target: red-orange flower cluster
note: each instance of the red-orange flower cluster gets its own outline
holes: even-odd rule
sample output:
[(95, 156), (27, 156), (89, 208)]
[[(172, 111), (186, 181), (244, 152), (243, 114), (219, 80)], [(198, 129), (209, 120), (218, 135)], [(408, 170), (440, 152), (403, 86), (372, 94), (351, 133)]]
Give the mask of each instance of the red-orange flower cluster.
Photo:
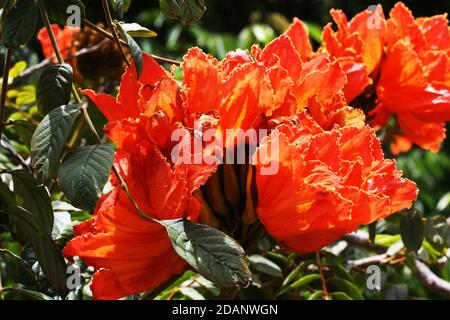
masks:
[[(172, 132), (182, 133), (184, 145), (191, 146), (200, 141), (201, 152), (213, 155), (218, 150), (209, 148), (195, 130), (200, 123), (202, 130), (213, 128), (221, 135), (227, 130), (267, 129), (271, 132), (259, 142), (249, 141), (258, 147), (251, 161), (253, 167), (246, 182), (247, 204), (244, 210), (253, 210), (268, 232), (284, 245), (297, 252), (310, 252), (330, 243), (361, 225), (370, 223), (410, 206), (417, 196), (417, 189), (414, 183), (404, 178), (392, 160), (385, 160), (373, 129), (365, 125), (363, 111), (347, 106), (346, 97), (356, 96), (370, 81), (367, 76), (379, 67), (374, 61), (381, 58), (376, 55), (363, 55), (359, 58), (352, 58), (347, 45), (337, 46), (346, 37), (336, 36), (336, 48), (343, 53), (336, 59), (325, 53), (313, 53), (305, 27), (296, 19), (287, 32), (262, 49), (254, 45), (251, 52), (239, 50), (228, 54), (224, 60), (219, 61), (196, 48), (189, 50), (182, 63), (184, 77), (181, 86), (162, 68), (148, 56), (144, 54), (144, 69), (139, 79), (134, 66), (128, 69), (122, 79), (118, 98), (88, 90), (83, 91), (98, 107), (109, 121), (104, 130), (117, 147), (114, 165), (123, 177), (131, 196), (146, 215), (156, 219), (173, 219), (183, 217), (215, 226), (214, 206), (208, 206), (209, 197), (202, 198), (202, 188), (221, 170), (218, 163), (177, 162), (170, 156), (180, 141), (173, 141)], [(113, 191), (102, 197), (92, 219), (76, 227), (76, 237), (66, 246), (65, 253), (68, 257), (78, 256), (97, 269), (91, 286), (95, 298), (104, 299), (117, 298), (151, 289), (185, 268), (186, 264), (173, 250), (165, 230), (157, 224), (141, 217), (135, 210), (116, 179), (112, 176)], [(271, 175), (264, 175), (263, 170), (267, 163), (267, 156), (279, 164), (279, 170)], [(222, 152), (239, 146), (235, 136), (227, 137)], [(346, 31), (347, 35), (364, 32), (360, 23), (355, 23)], [(195, 148), (186, 148), (188, 159), (197, 157)], [(274, 143), (279, 144), (277, 149), (269, 148)], [(356, 74), (353, 84), (349, 79)], [(265, 152), (267, 148), (278, 153)], [(358, 77), (361, 71), (366, 77)], [(256, 197), (251, 197), (254, 188)]]
[[(331, 13), (338, 27), (337, 31), (333, 32), (331, 24), (324, 28), (324, 50), (340, 61), (349, 80), (345, 90), (349, 102), (359, 95), (368, 95), (366, 90), (371, 83), (373, 87), (369, 91), (377, 107), (369, 113), (375, 117), (371, 124), (376, 128), (384, 126), (392, 115), (396, 116), (400, 131), (391, 150), (396, 154), (410, 150), (413, 142), (425, 149), (437, 152), (445, 136), (445, 121), (450, 121), (450, 83), (449, 79), (450, 65), (450, 31), (446, 15), (414, 19), (412, 14), (403, 3), (398, 2), (391, 11), (389, 19), (385, 19), (380, 5), (375, 11), (366, 11), (356, 16), (349, 22), (341, 11), (333, 9)], [(355, 107), (364, 107), (362, 104)]]
[(414, 183), (402, 177), (402, 173), (396, 169), (394, 161), (384, 159), (380, 144), (373, 130), (367, 126), (360, 128), (352, 126), (336, 127), (329, 131), (323, 130), (305, 111), (295, 119), (296, 125), (289, 121), (278, 126), (261, 144), (255, 156), (260, 152), (266, 154), (266, 150), (275, 139), (280, 144), (280, 159), (271, 159), (279, 162), (280, 169), (277, 175), (271, 176), (260, 174), (266, 164), (255, 161), (257, 170), (256, 179), (258, 194), (257, 214), (269, 233), (290, 249), (299, 252), (312, 252), (340, 238), (346, 233), (355, 231), (358, 226), (372, 223), (404, 208), (409, 208), (418, 194)]

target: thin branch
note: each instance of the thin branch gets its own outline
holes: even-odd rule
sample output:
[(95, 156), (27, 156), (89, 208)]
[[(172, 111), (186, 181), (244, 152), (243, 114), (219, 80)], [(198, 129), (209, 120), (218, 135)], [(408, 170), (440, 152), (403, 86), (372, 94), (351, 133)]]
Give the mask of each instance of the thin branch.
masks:
[[(435, 275), (427, 265), (418, 259), (414, 257), (414, 264), (413, 273), (421, 284), (430, 291), (443, 298), (450, 299), (450, 282), (444, 280)], [(350, 265), (355, 268), (360, 267), (366, 267), (373, 264), (383, 264), (390, 261), (386, 252), (378, 255), (350, 262)], [(355, 245), (368, 248), (368, 244), (372, 244), (360, 233), (351, 234), (351, 237), (345, 236), (344, 239)], [(386, 247), (383, 251), (387, 251)], [(450, 219), (448, 221), (450, 225)]]
[(441, 297), (446, 299), (450, 299), (450, 282), (444, 280), (440, 278), (432, 272), (426, 264), (417, 259), (414, 259), (415, 269), (413, 273), (422, 285), (430, 291)]
[(369, 238), (369, 235), (365, 232), (359, 230), (355, 233), (351, 233), (347, 234), (343, 237), (343, 241), (344, 240), (351, 244), (368, 249), (368, 250), (372, 250), (378, 253), (382, 253), (386, 251), (386, 248), (382, 246), (378, 246), (372, 243)]
[(11, 65), (13, 49), (11, 48), (7, 48), (4, 64), (3, 76), (2, 83), (1, 99), (0, 104), (0, 140), (4, 128), (5, 114), (6, 101), (6, 97), (8, 89), (8, 82), (10, 69)]
[(356, 260), (350, 260), (348, 263), (349, 267), (357, 269), (362, 268), (366, 268), (371, 265), (383, 265), (388, 257), (389, 256), (385, 253), (377, 255), (376, 255)]
[[(83, 21), (85, 25), (96, 31), (105, 37), (111, 40), (115, 40), (112, 34), (105, 30), (101, 28), (92, 22), (86, 19), (83, 20)], [(160, 63), (165, 63), (174, 65), (179, 66), (182, 64), (178, 61), (163, 57), (158, 56), (153, 54), (149, 55), (155, 60)], [(124, 40), (120, 39), (120, 43), (123, 45), (128, 47), (128, 45)]]
[(131, 66), (131, 65), (123, 48), (116, 30), (114, 24), (109, 7), (108, 0), (102, 0), (102, 3), (104, 12), (108, 27), (110, 28), (115, 42), (122, 56), (122, 57), (129, 67)]
[[(26, 69), (17, 76), (14, 80), (12, 85), (29, 76), (37, 72), (51, 64), (52, 64), (52, 60), (57, 56), (53, 55), (45, 59), (38, 63)], [(103, 44), (108, 40), (105, 39), (97, 44), (91, 47), (81, 49), (70, 55), (64, 59), (64, 63), (69, 61), (85, 55), (91, 54), (93, 52), (98, 51)]]
[(326, 279), (324, 275), (323, 268), (321, 261), (320, 253), (321, 252), (317, 251), (315, 253), (316, 258), (316, 262), (318, 267), (321, 280), (322, 287), (323, 293), (323, 297), (326, 301), (327, 300), (329, 299), (329, 295), (326, 283)]

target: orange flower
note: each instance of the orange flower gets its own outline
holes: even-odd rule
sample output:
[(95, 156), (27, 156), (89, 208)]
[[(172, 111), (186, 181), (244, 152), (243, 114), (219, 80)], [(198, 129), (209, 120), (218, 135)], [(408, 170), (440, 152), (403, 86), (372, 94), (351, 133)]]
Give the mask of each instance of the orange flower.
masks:
[[(61, 29), (57, 24), (52, 24), (51, 27), (56, 39), (59, 48), (63, 57), (63, 58), (67, 58), (77, 50), (73, 46), (73, 35), (81, 30), (78, 28), (67, 26)], [(41, 44), (43, 54), (45, 58), (49, 58), (55, 54), (52, 45), (50, 38), (47, 31), (45, 27), (38, 32), (37, 37)], [(56, 59), (53, 60), (56, 61)]]
[[(130, 193), (142, 211), (147, 215), (160, 220), (186, 217), (195, 221), (199, 220), (200, 205), (192, 196), (192, 192), (200, 186), (215, 169), (216, 165), (200, 165), (192, 166), (170, 163), (170, 136), (175, 127), (179, 127), (177, 110), (181, 102), (175, 81), (157, 64), (149, 56), (145, 56), (145, 68), (139, 80), (134, 66), (128, 69), (122, 79), (119, 95), (117, 99), (104, 94), (96, 94), (90, 90), (84, 91), (107, 117), (110, 122), (106, 128), (109, 138), (118, 145), (114, 164), (126, 183)], [(186, 263), (174, 252), (165, 228), (138, 215), (113, 175), (112, 182), (116, 189), (101, 198), (92, 219), (76, 227), (75, 232), (76, 237), (65, 248), (64, 253), (69, 257), (78, 256), (97, 269), (92, 282), (92, 290), (95, 299), (114, 299), (144, 291), (152, 288), (185, 269)]]
[[(375, 111), (378, 115), (384, 112), (396, 115), (401, 130), (404, 134), (397, 136), (397, 146), (403, 140), (410, 144), (414, 143), (425, 149), (435, 152), (439, 151), (441, 142), (445, 139), (445, 121), (450, 121), (450, 30), (448, 26), (448, 21), (445, 15), (415, 19), (405, 5), (399, 3), (391, 10), (390, 18), (387, 22), (389, 37), (387, 47), (387, 55), (377, 88), (377, 93), (381, 106)], [(399, 151), (409, 150), (403, 142), (403, 147)]]
[[(261, 144), (254, 158), (256, 166), (256, 182), (258, 194), (257, 214), (269, 233), (283, 244), (292, 250), (303, 253), (314, 251), (338, 239), (347, 233), (355, 231), (359, 225), (368, 224), (388, 216), (404, 208), (409, 208), (417, 196), (417, 189), (414, 183), (401, 177), (401, 171), (396, 170), (394, 161), (384, 159), (380, 144), (373, 130), (367, 126), (360, 128), (350, 126), (344, 127), (336, 127), (329, 131), (325, 131), (304, 111), (293, 121), (286, 121), (277, 127)], [(271, 144), (279, 143), (279, 158), (265, 159), (265, 163), (259, 160), (261, 154), (265, 155)], [(280, 169), (277, 175), (271, 176), (261, 174), (268, 161), (277, 161)]]
[[(450, 65), (449, 61), (450, 47), (450, 33), (447, 19), (445, 15), (416, 19), (403, 3), (398, 2), (391, 11), (389, 20), (384, 18), (381, 6), (378, 6), (376, 11), (365, 11), (359, 14), (349, 22), (341, 11), (332, 10), (332, 15), (338, 26), (338, 31), (334, 33), (330, 25), (326, 26), (323, 33), (324, 49), (341, 63), (349, 81), (344, 90), (348, 101), (357, 107), (365, 107), (371, 116), (375, 117), (371, 122), (376, 129), (383, 127), (392, 115), (396, 116), (401, 132), (395, 135), (395, 142), (390, 149), (395, 153), (408, 151), (414, 143), (425, 149), (437, 152), (445, 136), (445, 121), (450, 121)], [(361, 66), (365, 66), (366, 74), (361, 71)]]
[[(172, 219), (184, 217), (229, 231), (220, 221), (220, 217), (229, 214), (228, 205), (241, 212), (242, 220), (253, 222), (251, 214), (254, 209), (269, 232), (284, 244), (299, 252), (314, 250), (329, 243), (345, 233), (355, 230), (358, 225), (369, 223), (409, 206), (416, 196), (415, 184), (401, 177), (393, 161), (385, 160), (373, 131), (365, 126), (363, 113), (346, 105), (343, 90), (347, 79), (337, 60), (332, 62), (327, 54), (312, 55), (308, 48), (306, 32), (300, 21), (296, 21), (286, 34), (276, 39), (263, 49), (253, 46), (252, 55), (242, 50), (229, 53), (221, 62), (194, 47), (185, 55), (182, 66), (184, 76), (181, 86), (149, 56), (144, 55), (144, 71), (138, 80), (134, 66), (128, 69), (122, 79), (118, 98), (88, 90), (83, 91), (99, 108), (109, 121), (105, 128), (108, 138), (118, 146), (114, 164), (124, 179), (133, 198), (145, 214), (156, 219)], [(97, 269), (91, 286), (95, 298), (116, 298), (151, 289), (186, 267), (186, 263), (176, 256), (164, 229), (138, 215), (120, 189), (118, 181), (112, 176), (112, 182), (116, 189), (102, 198), (92, 219), (76, 228), (76, 238), (69, 243), (65, 250), (67, 257), (78, 256)], [(257, 180), (247, 178), (254, 171), (245, 172), (237, 178), (234, 167), (194, 161), (199, 154), (216, 155), (238, 146), (235, 134), (226, 139), (222, 150), (212, 149), (200, 139), (199, 127), (217, 129), (217, 138), (227, 130), (275, 129), (263, 142), (254, 158)], [(269, 177), (261, 175), (264, 164), (258, 158), (276, 137), (282, 137), (279, 157), (280, 170)], [(187, 163), (175, 161), (172, 156), (181, 146), (183, 156), (193, 161)], [(221, 183), (223, 171), (228, 170), (229, 183)], [(174, 131), (182, 137), (181, 144), (173, 140)], [(258, 195), (254, 202), (251, 195), (254, 189)], [(257, 145), (259, 141), (248, 141), (243, 143)], [(192, 149), (199, 142), (202, 150)]]

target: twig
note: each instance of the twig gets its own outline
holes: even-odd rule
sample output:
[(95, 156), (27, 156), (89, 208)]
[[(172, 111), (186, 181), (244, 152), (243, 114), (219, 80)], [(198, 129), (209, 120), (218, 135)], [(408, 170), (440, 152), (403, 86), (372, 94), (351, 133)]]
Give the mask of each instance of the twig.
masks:
[(444, 280), (440, 278), (432, 272), (426, 264), (417, 259), (414, 259), (415, 270), (413, 270), (413, 273), (422, 285), (430, 291), (441, 297), (446, 299), (450, 299), (450, 282)]
[(382, 246), (378, 246), (372, 243), (369, 238), (369, 235), (365, 232), (359, 230), (355, 233), (350, 233), (344, 236), (343, 239), (344, 240), (351, 244), (355, 245), (359, 247), (363, 247), (369, 250), (372, 250), (378, 253), (382, 253), (386, 251), (386, 249)]
[[(26, 69), (17, 76), (14, 80), (12, 84), (13, 85), (25, 78), (37, 72), (51, 64), (53, 59), (57, 55), (53, 55), (47, 58), (36, 64)], [(81, 49), (72, 54), (65, 58), (64, 57), (64, 62), (67, 62), (73, 59), (89, 54), (98, 50), (107, 40), (106, 39), (101, 42), (91, 47)]]
[[(83, 20), (83, 21), (85, 25), (96, 31), (105, 37), (111, 40), (115, 40), (112, 34), (105, 30), (101, 28), (92, 22), (86, 19)], [(155, 60), (160, 63), (165, 63), (174, 65), (179, 66), (182, 64), (178, 61), (163, 57), (158, 56), (153, 54), (149, 55)], [(120, 43), (123, 45), (128, 47), (128, 45), (124, 40), (120, 39)]]
[(122, 56), (122, 57), (129, 67), (131, 66), (131, 65), (123, 48), (116, 30), (114, 24), (109, 7), (108, 0), (102, 0), (102, 3), (104, 12), (108, 27), (111, 29), (111, 32), (118, 48)]
[(7, 48), (4, 64), (3, 76), (2, 83), (1, 99), (0, 104), (0, 140), (4, 127), (5, 115), (6, 97), (8, 89), (8, 82), (10, 69), (12, 58), (13, 49), (11, 48)]
[[(414, 264), (413, 273), (420, 283), (426, 288), (430, 291), (436, 294), (445, 299), (450, 299), (450, 282), (444, 280), (440, 278), (435, 274), (431, 270), (427, 265), (418, 259), (414, 257)], [(350, 262), (352, 266), (357, 266), (361, 267), (368, 266), (372, 264), (382, 264), (389, 260), (387, 254), (384, 253), (379, 255), (362, 259), (356, 261)], [(345, 240), (350, 239), (352, 244), (360, 246), (367, 248), (367, 240), (360, 234), (352, 234), (352, 238), (348, 238), (348, 235), (344, 237)], [(450, 226), (450, 219), (447, 219), (448, 222)], [(387, 251), (387, 247), (383, 250)]]
[(318, 266), (323, 292), (323, 297), (326, 301), (327, 300), (329, 299), (329, 294), (327, 289), (326, 280), (324, 275), (323, 268), (321, 261), (320, 252), (318, 251), (315, 252), (317, 266)]
[(379, 265), (384, 264), (384, 263), (388, 257), (389, 256), (385, 253), (377, 255), (376, 255), (356, 260), (350, 260), (348, 263), (349, 267), (357, 269), (361, 268), (365, 268), (371, 265)]

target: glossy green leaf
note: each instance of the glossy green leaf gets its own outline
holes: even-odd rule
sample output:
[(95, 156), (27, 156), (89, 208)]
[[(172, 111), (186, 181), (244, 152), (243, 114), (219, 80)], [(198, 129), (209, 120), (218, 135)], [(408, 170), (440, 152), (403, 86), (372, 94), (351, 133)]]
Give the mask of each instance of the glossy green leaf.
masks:
[(2, 15), (2, 42), (6, 47), (17, 48), (24, 45), (34, 36), (38, 17), (38, 11), (36, 3), (34, 0), (17, 0), (16, 5), (12, 7), (4, 17)]
[(17, 205), (29, 211), (42, 226), (43, 230), (47, 232), (48, 235), (51, 235), (54, 219), (50, 196), (45, 186), (39, 184), (32, 174), (26, 171), (19, 170), (11, 172), (14, 184), (14, 190)]
[(332, 299), (337, 300), (355, 300), (344, 292), (334, 292), (330, 294), (332, 298)]
[(291, 289), (295, 289), (303, 286), (310, 283), (311, 282), (320, 279), (320, 275), (318, 274), (309, 274), (302, 277), (296, 281), (291, 284), (288, 288)]
[(68, 153), (60, 166), (58, 177), (58, 185), (74, 206), (91, 211), (93, 210), (103, 189), (108, 179), (113, 162), (114, 152), (113, 146), (109, 144), (97, 145), (84, 146), (75, 148)]
[(54, 109), (68, 103), (71, 97), (73, 78), (73, 72), (71, 66), (67, 64), (60, 65), (60, 63), (47, 67), (40, 77), (38, 81), (36, 92), (36, 101), (39, 112), (43, 115), (45, 115)]
[(308, 300), (319, 300), (323, 298), (323, 292), (322, 290), (318, 290), (311, 294), (308, 298)]
[(400, 228), (401, 238), (404, 244), (407, 249), (415, 251), (419, 250), (422, 244), (424, 237), (424, 224), (422, 220), (421, 216), (418, 211), (414, 210), (409, 210), (402, 215), (400, 222)]
[(284, 287), (286, 286), (294, 280), (298, 275), (300, 271), (301, 265), (297, 265), (288, 275), (284, 280), (282, 286)]
[(9, 300), (54, 300), (53, 298), (40, 292), (21, 288), (6, 288), (2, 291), (5, 293), (5, 298)]
[(192, 22), (199, 20), (203, 15), (206, 9), (205, 0), (160, 0), (160, 7), (163, 14), (170, 19), (179, 20), (181, 24), (186, 25)]
[(190, 287), (180, 287), (179, 290), (181, 294), (187, 297), (192, 300), (205, 300), (205, 297), (201, 294), (195, 289)]
[(125, 12), (126, 13), (128, 11), (131, 4), (132, 0), (111, 0), (112, 6), (114, 10), (118, 13), (121, 18), (123, 18)]
[(44, 182), (56, 176), (58, 171), (60, 159), (66, 140), (70, 133), (74, 122), (80, 112), (80, 105), (64, 105), (54, 109), (47, 114), (41, 122), (33, 135), (31, 142), (31, 164), (34, 170), (34, 173), (38, 180)]
[(201, 274), (207, 279), (221, 287), (230, 287), (237, 286), (246, 287), (250, 285), (251, 281), (251, 275), (244, 251), (240, 245), (233, 239), (224, 233), (206, 225), (194, 223), (188, 220), (180, 219), (175, 220), (167, 220), (162, 222), (167, 229), (169, 237), (176, 252)]
[[(6, 249), (0, 248), (0, 272), (2, 272), (3, 267), (1, 262), (5, 263), (4, 268), (5, 272), (4, 276), (8, 275), (8, 277), (15, 276), (17, 277), (16, 281), (25, 284), (35, 285), (36, 281), (35, 275), (32, 269), (28, 263), (23, 259), (21, 257)], [(8, 267), (14, 271), (8, 273)], [(12, 272), (15, 275), (11, 275)]]
[(364, 300), (364, 298), (360, 291), (352, 282), (338, 278), (331, 278), (327, 279), (327, 284), (337, 287), (339, 290), (345, 293), (351, 297), (352, 299), (359, 300)]
[(122, 36), (129, 46), (130, 50), (130, 52), (134, 60), (135, 66), (138, 74), (138, 78), (139, 78), (142, 72), (144, 67), (144, 63), (142, 51), (137, 43), (129, 33), (123, 28), (122, 24), (118, 23), (116, 25), (118, 28)]
[(253, 255), (248, 258), (252, 267), (256, 270), (267, 274), (273, 277), (281, 277), (283, 276), (281, 268), (276, 264), (270, 260), (260, 255)]
[(18, 219), (25, 228), (28, 234), (28, 238), (37, 256), (39, 263), (49, 282), (60, 294), (64, 295), (67, 289), (66, 286), (66, 266), (65, 261), (60, 251), (51, 238), (47, 231), (43, 228), (41, 223), (37, 220), (36, 216), (29, 211), (21, 207), (12, 207), (5, 210), (9, 215)]
[(156, 37), (157, 33), (151, 30), (136, 23), (121, 23), (120, 25), (124, 31), (128, 33), (131, 37)]

